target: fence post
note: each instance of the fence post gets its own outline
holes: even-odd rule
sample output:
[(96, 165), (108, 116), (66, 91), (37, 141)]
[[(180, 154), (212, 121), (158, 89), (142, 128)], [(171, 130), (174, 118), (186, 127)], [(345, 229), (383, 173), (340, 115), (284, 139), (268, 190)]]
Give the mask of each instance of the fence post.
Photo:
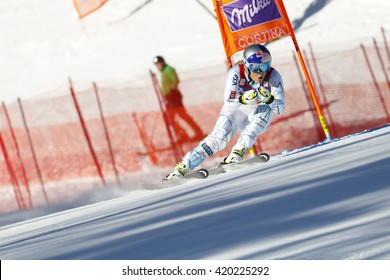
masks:
[(386, 79), (387, 85), (390, 91), (390, 83), (389, 79), (384, 62), (382, 56), (381, 56), (379, 48), (377, 43), (374, 37), (373, 40), (377, 55), (381, 65), (383, 71)]
[(71, 79), (69, 77), (69, 82), (71, 95), (81, 124), (83, 132), (87, 142), (90, 151), (94, 162), (98, 172), (99, 176), (101, 179), (104, 186), (106, 186), (106, 184), (101, 168), (100, 163), (99, 163), (95, 152), (92, 143), (91, 139), (87, 130), (87, 128), (83, 117), (76, 97)]
[(115, 173), (116, 179), (118, 184), (121, 185), (118, 172), (116, 165), (115, 159), (112, 147), (111, 142), (108, 131), (107, 126), (103, 112), (99, 95), (99, 92), (97, 86), (95, 82), (93, 82), (93, 86), (98, 105), (101, 118), (105, 134), (106, 139), (108, 146), (113, 167), (113, 169)]
[(156, 165), (158, 160), (156, 154), (156, 149), (153, 144), (147, 136), (141, 126), (138, 120), (135, 112), (133, 112), (132, 115), (134, 122), (137, 128), (138, 132), (140, 136), (145, 149), (146, 149), (146, 154), (149, 158), (152, 164)]
[(387, 122), (390, 122), (390, 116), (388, 111), (386, 107), (385, 101), (381, 93), (381, 91), (378, 83), (375, 77), (375, 75), (372, 67), (370, 62), (365, 48), (363, 44), (360, 45), (362, 50), (367, 64), (373, 80), (374, 84), (375, 87), (379, 96), (387, 118)]
[(29, 143), (30, 147), (33, 157), (34, 162), (37, 172), (41, 185), (43, 194), (45, 199), (46, 203), (48, 202), (48, 198), (46, 193), (44, 184), (40, 168), (38, 162), (35, 150), (33, 144), (29, 128), (28, 127), (27, 122), (22, 104), (22, 102), (20, 98), (18, 98), (19, 107), (20, 109), (23, 122), (25, 129), (27, 133)]
[(383, 38), (384, 40), (385, 45), (387, 54), (389, 61), (390, 64), (390, 53), (388, 44), (387, 39), (386, 37), (384, 28), (382, 27), (381, 29)]
[(18, 159), (21, 166), (22, 174), (26, 186), (26, 190), (28, 194), (29, 205), (30, 209), (33, 206), (31, 192), (29, 182), (27, 176), (26, 170), (21, 156), (20, 150), (12, 124), (9, 116), (8, 111), (4, 102), (2, 102), (2, 107), (11, 133), (14, 145), (16, 149)]
[(17, 204), (19, 209), (19, 210), (24, 209), (26, 208), (22, 195), (21, 195), (19, 186), (17, 182), (16, 176), (13, 169), (7, 153), (5, 145), (3, 140), (1, 130), (0, 133), (0, 145), (4, 158), (11, 181), (11, 182), (13, 186)]

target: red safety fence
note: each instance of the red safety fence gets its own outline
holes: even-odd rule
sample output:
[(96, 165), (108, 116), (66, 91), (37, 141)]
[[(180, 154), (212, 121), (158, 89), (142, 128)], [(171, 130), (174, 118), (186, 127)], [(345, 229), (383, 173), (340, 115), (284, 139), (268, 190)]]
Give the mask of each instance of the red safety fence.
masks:
[[(181, 89), (188, 114), (195, 120), (204, 134), (196, 135), (184, 122), (181, 128), (190, 136), (185, 142), (177, 140), (178, 132), (170, 133), (166, 123), (167, 119), (162, 112), (150, 77), (145, 76), (149, 84), (133, 87), (128, 84), (103, 87), (92, 84), (87, 87), (70, 84), (68, 89), (57, 93), (55, 97), (25, 100), (2, 105), (0, 116), (0, 192), (2, 199), (0, 211), (8, 211), (28, 208), (74, 195), (81, 186), (88, 185), (89, 187), (119, 185), (129, 178), (133, 180), (156, 180), (169, 171), (178, 162), (175, 153), (187, 152), (212, 130), (222, 104), (222, 96), (226, 72), (226, 66), (222, 64), (181, 73)], [(383, 40), (352, 49), (317, 52), (309, 45), (304, 51), (305, 59), (314, 82), (318, 98), (334, 139), (390, 123), (390, 84), (389, 79), (390, 59), (387, 41)], [(283, 76), (286, 94), (286, 110), (284, 114), (275, 118), (269, 130), (259, 138), (256, 147), (257, 151), (264, 151), (275, 154), (324, 141), (325, 137), (295, 57), (294, 53), (281, 57), (274, 54), (274, 66)], [(234, 143), (204, 163), (205, 168), (214, 165), (224, 157)], [(127, 181), (126, 186), (134, 185), (134, 181)]]

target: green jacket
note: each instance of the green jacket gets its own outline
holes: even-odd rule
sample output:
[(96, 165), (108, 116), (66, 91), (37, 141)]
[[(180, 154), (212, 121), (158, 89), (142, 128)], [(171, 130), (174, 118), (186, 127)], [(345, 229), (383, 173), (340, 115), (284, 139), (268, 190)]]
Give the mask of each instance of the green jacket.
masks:
[(166, 64), (162, 71), (161, 77), (162, 89), (162, 94), (165, 96), (171, 92), (172, 90), (177, 89), (179, 81), (179, 79), (176, 72), (174, 68)]

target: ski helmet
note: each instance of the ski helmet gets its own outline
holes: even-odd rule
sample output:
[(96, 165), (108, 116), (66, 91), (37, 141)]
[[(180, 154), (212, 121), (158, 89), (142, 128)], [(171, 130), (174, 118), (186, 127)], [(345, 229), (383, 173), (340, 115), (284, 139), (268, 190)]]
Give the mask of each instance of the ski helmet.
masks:
[(165, 61), (163, 57), (159, 55), (157, 57), (156, 55), (153, 59), (153, 63), (157, 63), (160, 62), (165, 63)]
[(268, 72), (271, 66), (272, 58), (270, 52), (265, 46), (259, 44), (255, 44), (246, 48), (243, 54), (243, 61), (246, 68), (250, 71), (258, 74), (258, 73), (262, 72), (263, 73)]

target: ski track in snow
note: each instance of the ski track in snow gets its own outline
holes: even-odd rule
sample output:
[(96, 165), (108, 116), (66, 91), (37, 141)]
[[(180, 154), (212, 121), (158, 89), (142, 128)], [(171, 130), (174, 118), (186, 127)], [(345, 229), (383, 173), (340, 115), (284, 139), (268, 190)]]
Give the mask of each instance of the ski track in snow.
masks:
[[(2, 259), (390, 259), (390, 207), (388, 202), (390, 198), (390, 125), (382, 128), (291, 151), (272, 157), (269, 162), (211, 177), (205, 180), (197, 180), (180, 186), (159, 190), (133, 190), (120, 197), (3, 226), (0, 232), (0, 255)], [(29, 210), (31, 216), (34, 210)]]

